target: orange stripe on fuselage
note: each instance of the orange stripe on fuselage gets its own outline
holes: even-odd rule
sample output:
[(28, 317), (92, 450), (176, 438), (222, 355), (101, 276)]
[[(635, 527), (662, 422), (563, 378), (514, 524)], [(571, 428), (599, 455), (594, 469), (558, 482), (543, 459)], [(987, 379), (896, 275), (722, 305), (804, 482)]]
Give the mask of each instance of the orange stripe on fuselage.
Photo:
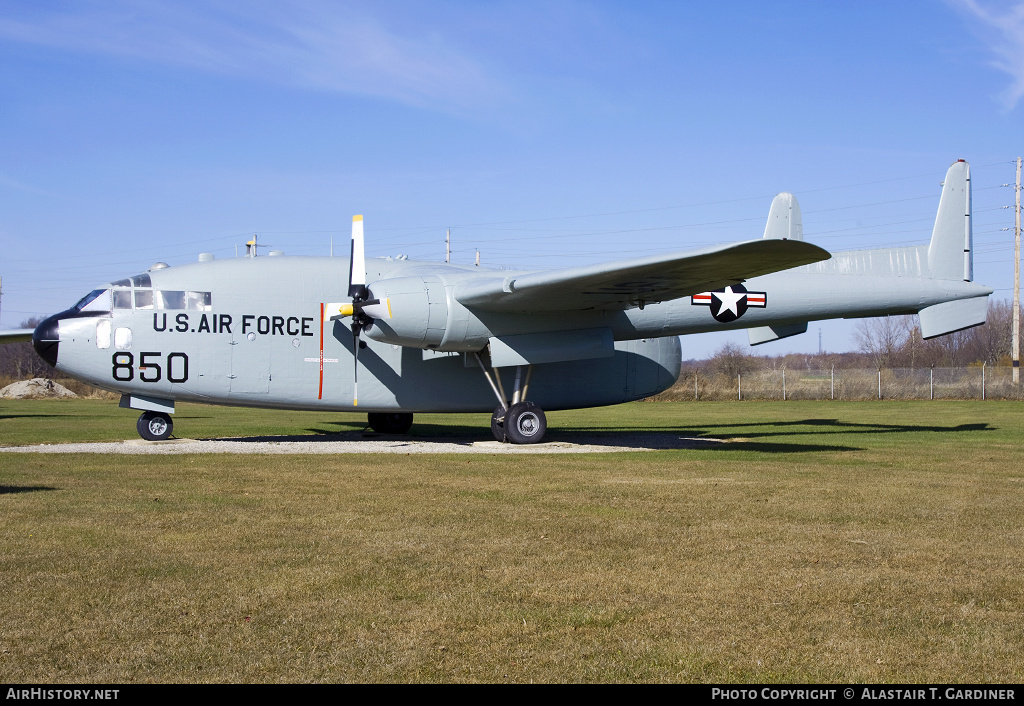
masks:
[(322, 399), (323, 385), (324, 357), (324, 303), (320, 303), (320, 334), (319, 357), (319, 386), (318, 399)]

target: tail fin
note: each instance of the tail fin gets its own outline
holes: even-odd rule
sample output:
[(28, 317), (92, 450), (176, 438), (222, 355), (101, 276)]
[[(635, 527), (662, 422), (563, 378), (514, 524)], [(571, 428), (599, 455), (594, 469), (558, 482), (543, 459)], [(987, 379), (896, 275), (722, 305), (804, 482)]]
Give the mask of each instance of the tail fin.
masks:
[(973, 243), (971, 219), (971, 193), (969, 164), (963, 160), (958, 160), (947, 171), (931, 240), (928, 250), (928, 263), (931, 276), (936, 279), (973, 281)]
[(767, 239), (785, 239), (803, 240), (802, 216), (798, 202), (794, 195), (787, 192), (777, 194), (771, 205), (767, 223), (763, 237)]
[[(952, 281), (958, 280), (973, 282), (973, 248), (970, 170), (967, 162), (961, 159), (954, 163), (947, 171), (928, 253), (928, 264), (931, 278)], [(926, 339), (986, 323), (987, 294), (980, 296), (949, 301), (928, 307), (919, 312), (922, 336)]]

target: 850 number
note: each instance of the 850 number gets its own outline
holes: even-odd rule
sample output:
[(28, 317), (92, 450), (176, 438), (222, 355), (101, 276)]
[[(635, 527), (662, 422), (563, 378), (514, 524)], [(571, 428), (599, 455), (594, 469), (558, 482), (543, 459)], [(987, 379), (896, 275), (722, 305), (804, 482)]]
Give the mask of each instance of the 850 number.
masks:
[(165, 359), (161, 352), (140, 352), (137, 369), (134, 355), (129, 352), (117, 352), (112, 355), (112, 376), (114, 380), (121, 382), (128, 382), (134, 380), (137, 372), (140, 382), (153, 383), (159, 382), (166, 374), (166, 379), (172, 383), (182, 383), (188, 381), (189, 367), (188, 355), (182, 352), (174, 352), (167, 354)]

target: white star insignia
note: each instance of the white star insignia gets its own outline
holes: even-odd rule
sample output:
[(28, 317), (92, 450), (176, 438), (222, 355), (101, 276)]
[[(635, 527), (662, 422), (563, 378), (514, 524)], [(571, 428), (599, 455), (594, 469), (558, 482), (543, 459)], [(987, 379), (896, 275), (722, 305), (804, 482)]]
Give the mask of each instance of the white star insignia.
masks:
[(746, 292), (738, 293), (733, 291), (731, 286), (727, 286), (723, 292), (713, 291), (712, 295), (718, 299), (722, 305), (719, 312), (730, 310), (734, 315), (739, 316), (738, 307), (738, 303), (746, 296)]

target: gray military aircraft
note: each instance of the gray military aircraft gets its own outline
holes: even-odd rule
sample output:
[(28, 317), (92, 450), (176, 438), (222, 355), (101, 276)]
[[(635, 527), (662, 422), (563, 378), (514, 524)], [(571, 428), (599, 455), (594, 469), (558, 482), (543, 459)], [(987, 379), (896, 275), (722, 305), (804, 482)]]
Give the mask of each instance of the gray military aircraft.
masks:
[(143, 411), (136, 427), (143, 439), (164, 440), (171, 432), (176, 400), (283, 409), (369, 411), (369, 426), (381, 433), (407, 433), (415, 412), (492, 412), (492, 432), (501, 442), (536, 443), (545, 436), (547, 410), (609, 405), (644, 398), (669, 388), (679, 376), (681, 334), (747, 327), (753, 345), (806, 332), (809, 320), (919, 313), (923, 338), (930, 338), (984, 323), (991, 288), (973, 283), (970, 173), (963, 159), (947, 170), (930, 245), (832, 253), (804, 241), (799, 204), (788, 192), (774, 198), (762, 239), (658, 256), (550, 271), (517, 272), (388, 258), (364, 260), (362, 215), (353, 219), (351, 257), (252, 257), (218, 260), (204, 253), (194, 265), (170, 267), (159, 262), (147, 272), (99, 286), (70, 308), (46, 319), (35, 329), (0, 333), (0, 340), (31, 340), (38, 354), (64, 374), (122, 395), (120, 406)]

